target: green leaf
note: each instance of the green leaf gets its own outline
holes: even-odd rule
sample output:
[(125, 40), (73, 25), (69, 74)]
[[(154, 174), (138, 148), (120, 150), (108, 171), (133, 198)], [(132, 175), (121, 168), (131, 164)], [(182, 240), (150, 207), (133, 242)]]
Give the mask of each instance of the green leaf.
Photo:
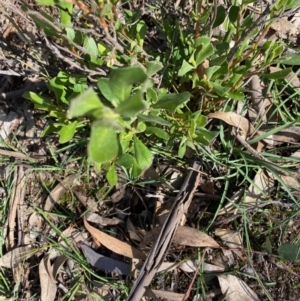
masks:
[(230, 8), (229, 13), (229, 18), (230, 22), (234, 23), (235, 22), (237, 21), (239, 12), (240, 11), (240, 7), (239, 6), (235, 6), (233, 4)]
[(277, 60), (276, 61), (276, 62), (288, 65), (300, 65), (300, 53), (297, 53), (293, 54), (284, 56)]
[(196, 132), (197, 138), (196, 136), (195, 140), (205, 145), (209, 145), (209, 143), (220, 133), (216, 131), (210, 131), (204, 128), (197, 128), (195, 134)]
[(148, 76), (150, 77), (152, 76), (162, 69), (163, 67), (162, 63), (157, 61), (146, 61), (146, 67)]
[[(210, 37), (206, 36), (204, 36), (202, 37), (197, 39), (196, 44), (198, 45), (195, 53), (195, 57), (196, 65), (197, 65), (201, 64), (204, 60), (211, 56), (214, 52), (214, 49), (211, 43), (211, 41)], [(202, 47), (200, 48), (199, 46), (201, 45)]]
[(285, 10), (292, 9), (299, 5), (300, 4), (300, 0), (292, 0), (292, 2), (291, 0), (289, 4), (288, 2), (286, 6), (285, 5)]
[(86, 37), (84, 41), (84, 47), (85, 49), (88, 53), (90, 57), (91, 62), (96, 63), (97, 65), (98, 59), (97, 60), (98, 53), (98, 47), (95, 41), (92, 37)]
[(168, 133), (162, 129), (157, 127), (147, 127), (145, 131), (146, 134), (153, 134), (159, 138), (166, 140), (168, 140), (170, 138)]
[(211, 85), (213, 86), (214, 90), (218, 95), (223, 96), (230, 90), (230, 87), (225, 87), (219, 84), (220, 83), (212, 82)]
[(166, 109), (166, 110), (171, 112), (174, 113), (176, 109), (184, 103), (188, 101), (190, 97), (190, 93), (188, 92), (184, 92), (180, 93), (176, 93), (168, 94), (160, 99), (159, 99), (157, 103), (152, 106), (154, 108)]
[(78, 121), (75, 121), (67, 125), (62, 126), (62, 127), (58, 133), (60, 137), (59, 139), (59, 143), (63, 144), (69, 141), (73, 138), (74, 134), (75, 134), (78, 123)]
[(100, 78), (97, 83), (97, 85), (99, 89), (103, 95), (108, 101), (112, 102), (114, 106), (117, 106), (118, 100), (118, 99), (113, 93), (111, 90), (109, 83), (109, 79), (107, 78)]
[(227, 15), (226, 9), (222, 6), (218, 6), (217, 8), (217, 12), (215, 22), (214, 20), (213, 28), (215, 28), (223, 23)]
[(186, 152), (187, 144), (186, 146), (187, 137), (184, 136), (181, 141), (181, 142), (179, 146), (178, 152), (178, 156), (179, 158), (183, 158)]
[(146, 93), (146, 97), (147, 101), (149, 101), (153, 103), (156, 103), (158, 99), (156, 91), (154, 88), (150, 88), (148, 89), (147, 89)]
[(213, 75), (222, 67), (220, 66), (213, 66), (206, 69), (207, 80), (210, 80)]
[(146, 115), (140, 114), (137, 116), (139, 120), (146, 122), (149, 122), (166, 126), (170, 126), (171, 124), (172, 123), (158, 116), (150, 115)]
[(291, 261), (299, 260), (300, 258), (300, 247), (296, 245), (289, 243), (285, 244), (283, 244), (279, 246), (278, 251), (279, 255), (285, 259)]
[(206, 116), (202, 115), (201, 114), (197, 112), (196, 114), (194, 113), (193, 112), (192, 118), (195, 119), (196, 123), (196, 126), (199, 127), (203, 127), (207, 124), (208, 120)]
[(97, 109), (101, 109), (103, 108), (103, 104), (101, 102), (99, 98), (92, 88), (89, 88), (84, 92), (77, 97), (71, 100), (70, 106), (68, 111), (67, 114), (67, 118), (71, 119), (72, 118), (81, 116), (89, 114), (91, 114)]
[(63, 103), (68, 105), (69, 104), (67, 99), (66, 98), (66, 88), (64, 83), (62, 83), (62, 79), (57, 76), (58, 77), (53, 78), (48, 82), (47, 86), (50, 90), (54, 92), (57, 100)]
[(104, 123), (100, 122), (96, 122), (91, 126), (91, 130), (90, 141), (88, 147), (88, 154), (91, 160), (98, 163), (104, 163), (109, 161), (115, 158), (118, 154), (119, 149), (119, 145), (116, 130), (110, 127), (107, 127)]
[(133, 178), (137, 178), (142, 174), (143, 170), (138, 164), (136, 160), (134, 159), (132, 168), (131, 169), (130, 176)]
[(184, 75), (190, 71), (195, 69), (195, 67), (190, 64), (185, 60), (183, 60), (182, 65), (178, 72), (178, 76), (180, 76), (180, 77)]
[(68, 1), (59, 1), (59, 6), (61, 7), (60, 12), (61, 19), (61, 23), (65, 25), (70, 25), (72, 24), (71, 21), (73, 9), (73, 3)]
[(29, 13), (30, 16), (33, 20), (38, 28), (43, 30), (47, 36), (54, 36), (58, 37), (60, 33), (61, 32), (57, 32), (57, 29), (50, 24), (55, 22), (55, 21), (52, 17), (44, 12), (40, 11), (40, 14), (45, 18), (49, 20), (49, 22), (39, 19), (39, 17), (35, 15)]
[(129, 154), (124, 154), (116, 160), (116, 164), (124, 167), (127, 169), (130, 169), (133, 165), (135, 160), (134, 157)]
[(147, 103), (142, 99), (143, 95), (141, 91), (140, 91), (129, 97), (124, 101), (119, 104), (116, 110), (116, 113), (120, 114), (122, 117), (126, 117), (131, 118), (129, 117), (134, 117), (140, 112), (149, 108), (149, 104)]
[(140, 141), (135, 135), (134, 137), (134, 148), (135, 156), (138, 166), (143, 170), (151, 166), (153, 158), (152, 159), (152, 155), (150, 151), (145, 145), (142, 141)]
[(145, 36), (147, 31), (147, 27), (145, 22), (142, 19), (141, 22), (140, 20), (136, 26), (136, 30), (137, 34), (136, 35), (139, 47), (143, 47)]
[(31, 100), (34, 104), (35, 108), (38, 109), (49, 112), (53, 110), (57, 110), (57, 106), (53, 105), (53, 104), (50, 100), (43, 96), (41, 96), (33, 92), (25, 92), (22, 96), (23, 98)]
[(110, 167), (108, 171), (107, 170), (106, 178), (109, 183), (109, 184), (113, 186), (117, 184), (118, 178), (118, 176), (116, 170), (115, 164), (113, 162)]
[(240, 101), (245, 99), (245, 96), (243, 92), (239, 91), (235, 91), (231, 92), (227, 92), (226, 95), (230, 98), (234, 100)]
[(55, 0), (37, 0), (37, 2), (43, 5), (50, 6), (55, 5)]
[(112, 92), (118, 98), (119, 102), (121, 102), (128, 98), (130, 95), (133, 84), (142, 83), (144, 83), (147, 79), (147, 74), (143, 68), (139, 66), (130, 66), (132, 67), (127, 67), (115, 69), (112, 70), (109, 76), (109, 85)]
[(262, 75), (262, 77), (270, 79), (279, 79), (286, 78), (288, 74), (289, 75), (292, 71), (292, 68), (285, 68), (287, 69), (283, 69), (269, 74), (266, 74)]
[(69, 27), (66, 27), (65, 29), (67, 37), (72, 41), (74, 41), (76, 34), (74, 29)]

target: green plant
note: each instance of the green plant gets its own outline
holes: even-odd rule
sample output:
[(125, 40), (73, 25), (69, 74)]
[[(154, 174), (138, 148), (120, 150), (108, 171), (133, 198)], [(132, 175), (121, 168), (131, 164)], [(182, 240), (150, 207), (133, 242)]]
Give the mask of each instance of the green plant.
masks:
[(121, 165), (129, 171), (129, 175), (134, 178), (139, 176), (143, 170), (149, 167), (152, 163), (151, 147), (158, 144), (168, 146), (170, 150), (176, 141), (181, 141), (179, 149), (179, 156), (183, 157), (186, 145), (193, 147), (193, 140), (206, 144), (213, 138), (213, 134), (203, 128), (208, 120), (199, 113), (183, 113), (180, 108), (189, 100), (189, 92), (167, 94), (165, 89), (154, 89), (151, 77), (162, 68), (161, 64), (154, 62), (147, 62), (146, 67), (136, 66), (112, 69), (108, 78), (102, 78), (98, 80), (97, 85), (101, 93), (106, 98), (100, 100), (96, 92), (89, 89), (71, 101), (68, 115), (69, 119), (85, 116), (90, 117), (93, 121), (91, 125), (91, 135), (88, 149), (89, 155), (93, 162), (100, 164), (109, 162), (113, 163), (108, 169), (107, 177), (111, 183), (115, 183), (117, 179), (115, 164)]
[(54, 119), (54, 122), (47, 125), (41, 135), (43, 137), (48, 134), (55, 133), (59, 134), (59, 143), (65, 143), (71, 140), (78, 129), (85, 126), (86, 122), (84, 119), (71, 121), (67, 118), (66, 114), (70, 100), (80, 94), (87, 89), (87, 78), (82, 75), (70, 74), (60, 71), (57, 76), (53, 78), (47, 83), (47, 87), (55, 96), (53, 102), (50, 97), (42, 96), (33, 92), (27, 92), (23, 94), (23, 97), (32, 101), (36, 109), (47, 112), (46, 118), (50, 118)]

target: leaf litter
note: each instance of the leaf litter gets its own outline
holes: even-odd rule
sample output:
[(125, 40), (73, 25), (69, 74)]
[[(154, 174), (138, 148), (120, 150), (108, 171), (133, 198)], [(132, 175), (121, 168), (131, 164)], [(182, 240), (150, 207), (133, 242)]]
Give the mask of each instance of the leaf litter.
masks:
[[(93, 228), (85, 219), (84, 222), (89, 230), (92, 237), (102, 245), (101, 250), (111, 250), (110, 255), (119, 254), (124, 257), (124, 251), (128, 260), (137, 253), (133, 251), (134, 245), (137, 251), (143, 252), (139, 248), (140, 244), (144, 237), (148, 234), (153, 237), (151, 243), (155, 242), (157, 223), (151, 224), (151, 214), (149, 214), (149, 208), (144, 209), (143, 214), (136, 213), (135, 206), (130, 207), (132, 221), (130, 226), (129, 222), (125, 222), (124, 216), (128, 215), (129, 210), (124, 206), (123, 199), (124, 194), (120, 189), (115, 192), (120, 195), (113, 201), (116, 211), (113, 218), (107, 216), (106, 213), (99, 210), (98, 201), (92, 198), (87, 199), (82, 205), (95, 213), (91, 218), (87, 216), (91, 223), (95, 223)], [(242, 242), (240, 232), (228, 228), (223, 226), (215, 233), (197, 230), (188, 226), (180, 227), (177, 232), (180, 232), (182, 228), (186, 228), (186, 232), (182, 232), (182, 236), (178, 238), (176, 233), (173, 243), (174, 250), (171, 250), (164, 264), (174, 265), (172, 258), (176, 255), (181, 252), (186, 256), (182, 250), (187, 251), (187, 257), (194, 255), (193, 252), (189, 253), (193, 248), (209, 246), (216, 249), (207, 258), (215, 257), (215, 253), (222, 251), (225, 255), (233, 252), (229, 249), (236, 249), (237, 246), (242, 249)], [(232, 204), (231, 209), (224, 207), (219, 214), (220, 215), (225, 211), (228, 216), (235, 215), (244, 206), (251, 209), (264, 207), (257, 207), (259, 203), (264, 202), (267, 197), (272, 195), (274, 188), (278, 188), (274, 182), (274, 178), (268, 173), (264, 173), (260, 168), (255, 175), (251, 175), (252, 182), (250, 186), (240, 191), (231, 191), (232, 195), (231, 199), (227, 198), (227, 203)], [(19, 205), (23, 206), (24, 202), (18, 200), (18, 196), (22, 196), (23, 192), (21, 191), (13, 191), (10, 206), (11, 210), (9, 226), (14, 234), (10, 236), (9, 242), (10, 248), (1, 258), (2, 266), (9, 268), (17, 265), (27, 259), (34, 256), (36, 248), (31, 245), (27, 246), (24, 242), (22, 247), (22, 235), (17, 233), (26, 230), (24, 226), (24, 221), (26, 217), (22, 216), (22, 209), (16, 209)], [(50, 258), (51, 250), (44, 254), (40, 263), (40, 280), (44, 275), (49, 284), (41, 283), (41, 288), (42, 292), (40, 296), (42, 300), (53, 300), (57, 298), (58, 284), (57, 275), (64, 264), (65, 260), (64, 255), (57, 254), (56, 258)], [(239, 113), (218, 112), (212, 113), (209, 117), (225, 121), (230, 125), (239, 128), (244, 139), (261, 135), (268, 131), (273, 127), (267, 128), (260, 127), (266, 131), (256, 130), (256, 125), (254, 119), (258, 120), (265, 115), (261, 108), (266, 109), (265, 105), (258, 104), (256, 111), (257, 116), (250, 121)], [(222, 293), (227, 296), (227, 300), (248, 300), (247, 295), (255, 296), (244, 281), (231, 275), (218, 275)], [(58, 236), (50, 237), (71, 253), (72, 249), (69, 244), (64, 242), (67, 239), (75, 248), (83, 242), (91, 245), (84, 247), (89, 253), (91, 266), (96, 252), (102, 258), (111, 258), (94, 251), (95, 246), (88, 238), (83, 236), (79, 239), (74, 239), (71, 225), (66, 225), (55, 217), (53, 220), (55, 226), (62, 226), (65, 230), (59, 233), (66, 238), (61, 240)], [(46, 211), (52, 212), (54, 206), (59, 203), (64, 194), (72, 188), (74, 173), (70, 176), (66, 176), (64, 180), (59, 184), (55, 188), (50, 194), (42, 207)], [(269, 149), (281, 143), (298, 143), (298, 127), (290, 127), (289, 129), (277, 132), (277, 133), (264, 139), (268, 144)], [(297, 21), (297, 17), (290, 20), (280, 21), (272, 28), (282, 36), (287, 34), (286, 26), (291, 29), (293, 38)], [(34, 213), (29, 217), (30, 233), (43, 233), (43, 229), (44, 218), (41, 222), (41, 216)], [(0, 155), (36, 163), (36, 159), (30, 157), (20, 152), (3, 150), (1, 148)], [(178, 294), (174, 292), (152, 290), (154, 294), (170, 300), (178, 300), (175, 298), (183, 298), (184, 294)], [(295, 187), (298, 185), (298, 181), (293, 176), (289, 177), (282, 175), (281, 177), (287, 185)], [(46, 248), (49, 246), (43, 240), (39, 241), (42, 236), (34, 235), (30, 238), (35, 242), (40, 242), (40, 248)], [(191, 266), (193, 262), (193, 268), (186, 273), (195, 273), (198, 262), (187, 258), (182, 258)], [(145, 168), (149, 165), (149, 154), (139, 159)], [(291, 222), (293, 229), (297, 232), (297, 220)], [(215, 188), (211, 193), (221, 194), (220, 191), (223, 188)], [(207, 212), (203, 212), (204, 218), (208, 218), (205, 214), (212, 214), (211, 210), (208, 206)], [(6, 137), (13, 130), (6, 128), (5, 133)], [(139, 253), (138, 257), (145, 258), (146, 253)], [(196, 222), (188, 220), (188, 224), (195, 226)], [(117, 233), (119, 239), (114, 238), (112, 232)], [(216, 233), (221, 234), (221, 239), (215, 238)], [(239, 199), (243, 196), (241, 204), (235, 201)], [(141, 202), (137, 200), (136, 207), (141, 206)], [(289, 254), (290, 258), (295, 258), (295, 253)], [(233, 264), (238, 263), (238, 259), (233, 259)], [(120, 264), (120, 261), (113, 261), (115, 265)], [(175, 262), (176, 266), (173, 271), (177, 269), (179, 262)], [(290, 27), (291, 23), (295, 25), (294, 30)], [(129, 237), (126, 236), (126, 230), (129, 230)], [(241, 213), (239, 221), (243, 221)], [(299, 84), (295, 81), (294, 87)], [(166, 194), (171, 192), (165, 189)], [(184, 249), (177, 247), (183, 245)], [(125, 233), (120, 233), (120, 230), (125, 231)], [(168, 208), (164, 213), (168, 214)], [(40, 251), (37, 257), (41, 257)], [(13, 129), (16, 125), (11, 124)], [(285, 249), (283, 254), (288, 253)], [(274, 222), (273, 221), (271, 216), (270, 222)], [(81, 227), (76, 224), (74, 227)], [(206, 77), (205, 72), (202, 77)], [(264, 217), (262, 213), (262, 223)], [(232, 227), (232, 223), (227, 226)], [(288, 240), (289, 237), (282, 238)], [(175, 272), (172, 276), (177, 276)], [(271, 201), (267, 204), (272, 205)], [(13, 110), (10, 116), (13, 116)], [(149, 204), (151, 209), (152, 203)], [(200, 215), (195, 215), (199, 218)]]

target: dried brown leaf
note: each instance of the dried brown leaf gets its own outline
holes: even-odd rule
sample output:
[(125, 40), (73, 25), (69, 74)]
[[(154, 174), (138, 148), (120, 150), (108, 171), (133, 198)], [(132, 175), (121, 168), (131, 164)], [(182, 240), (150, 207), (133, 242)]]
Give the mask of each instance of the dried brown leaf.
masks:
[(242, 239), (239, 231), (235, 231), (227, 229), (216, 228), (215, 230), (215, 234), (220, 237), (225, 244), (230, 248), (241, 248), (243, 245)]
[(176, 293), (169, 291), (155, 290), (151, 290), (157, 297), (162, 298), (166, 300), (175, 301), (182, 301), (185, 295), (183, 294)]
[(8, 268), (12, 268), (14, 267), (20, 262), (27, 259), (27, 258), (31, 257), (34, 252), (32, 252), (33, 248), (33, 246), (29, 245), (28, 246), (24, 246), (16, 248), (10, 251), (0, 258), (0, 266)]
[(107, 218), (100, 215), (92, 212), (88, 212), (86, 215), (87, 221), (102, 225), (102, 226), (113, 225), (117, 225), (122, 223), (124, 222), (120, 219), (115, 217), (111, 218)]
[(53, 270), (51, 266), (50, 259), (47, 255), (46, 257), (42, 259), (39, 265), (39, 273), (41, 289), (41, 301), (51, 301), (55, 300), (57, 289), (56, 282), (54, 278), (53, 277)]
[[(173, 241), (174, 244), (196, 247), (205, 247), (218, 248), (220, 247), (218, 243), (213, 239), (205, 233), (193, 228), (184, 226), (179, 226), (175, 234)], [(161, 227), (160, 226), (155, 228), (148, 232), (146, 236), (144, 241), (148, 241), (150, 240), (154, 241), (155, 239), (158, 235), (161, 229)]]
[(218, 278), (222, 293), (227, 295), (226, 296), (226, 300), (229, 301), (235, 301), (239, 300), (248, 301), (259, 301), (259, 299), (255, 292), (243, 281), (240, 279), (232, 275), (217, 275)]
[[(197, 271), (197, 268), (199, 264), (199, 260), (189, 260), (184, 262), (178, 266), (182, 271), (190, 273), (193, 273)], [(208, 273), (213, 273), (220, 272), (224, 271), (224, 269), (226, 268), (215, 265), (206, 263), (203, 263), (203, 266), (202, 271)]]
[[(271, 24), (271, 28), (277, 32), (280, 38), (286, 39), (287, 38), (291, 39), (292, 37), (297, 35), (297, 27), (292, 23), (285, 18), (278, 18)], [(292, 39), (295, 43), (296, 41), (296, 37), (293, 39)]]
[[(300, 127), (297, 126), (293, 126), (280, 131), (274, 134), (267, 137), (268, 138), (266, 138), (262, 140), (268, 144), (268, 145), (275, 146), (285, 143), (296, 143), (300, 141)], [(258, 135), (263, 135), (267, 131), (271, 130), (272, 128), (268, 126), (263, 126), (259, 132), (258, 130)]]
[(89, 224), (86, 220), (86, 218), (84, 218), (84, 224), (86, 228), (94, 238), (107, 248), (116, 253), (122, 255), (126, 257), (133, 258), (145, 259), (146, 258), (146, 254), (130, 245), (115, 238), (95, 228)]
[(240, 250), (237, 250), (237, 248), (242, 248), (243, 246), (242, 238), (241, 237), (240, 232), (227, 229), (224, 229), (219, 228), (215, 229), (215, 234), (221, 238), (222, 240), (228, 247), (234, 249), (232, 250), (239, 258), (244, 259)]
[(252, 134), (255, 130), (252, 124), (246, 118), (239, 115), (233, 112), (214, 112), (216, 113), (211, 113), (207, 115), (210, 118), (214, 118), (219, 119), (225, 122), (230, 125), (234, 126), (240, 129), (241, 131), (241, 136), (245, 139), (247, 136)]

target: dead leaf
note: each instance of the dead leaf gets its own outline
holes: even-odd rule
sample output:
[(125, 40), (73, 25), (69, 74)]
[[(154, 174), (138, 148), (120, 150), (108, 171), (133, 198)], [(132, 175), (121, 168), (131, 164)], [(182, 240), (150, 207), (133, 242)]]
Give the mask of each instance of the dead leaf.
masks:
[(216, 113), (211, 113), (207, 115), (207, 117), (212, 118), (216, 118), (221, 120), (225, 122), (230, 125), (234, 126), (240, 129), (241, 133), (241, 135), (245, 140), (247, 136), (248, 136), (254, 133), (255, 129), (251, 123), (246, 118), (239, 115), (233, 112), (214, 112)]
[(95, 228), (89, 224), (86, 220), (86, 218), (84, 218), (84, 224), (86, 228), (95, 239), (97, 240), (104, 246), (110, 250), (118, 254), (122, 255), (126, 257), (133, 258), (145, 259), (146, 258), (146, 254), (130, 245), (115, 238)]
[(238, 248), (242, 248), (243, 246), (243, 242), (239, 231), (235, 231), (227, 229), (216, 228), (215, 231), (215, 235), (219, 236), (222, 240), (228, 247), (233, 249), (232, 251), (241, 259), (243, 260), (243, 258), (242, 254), (240, 250), (235, 250)]
[(51, 267), (50, 259), (47, 255), (46, 257), (42, 259), (39, 265), (39, 273), (41, 289), (41, 301), (51, 301), (55, 300), (57, 289), (55, 278), (54, 280), (52, 274), (53, 271)]
[(254, 110), (255, 108), (257, 120), (261, 118), (264, 121), (266, 121), (266, 115), (264, 103), (264, 98), (262, 94), (262, 88), (260, 80), (258, 76), (259, 75), (254, 75), (251, 79), (249, 83), (249, 87), (251, 91), (251, 99), (253, 106)]
[(232, 275), (217, 275), (218, 278), (222, 293), (226, 295), (226, 300), (229, 301), (235, 301), (239, 300), (246, 301), (259, 301), (259, 299), (255, 292), (243, 281), (240, 279)]
[(23, 153), (15, 151), (11, 151), (0, 149), (0, 155), (11, 157), (17, 158), (23, 160), (31, 161), (33, 162), (37, 161), (35, 159), (23, 154)]
[[(178, 266), (182, 271), (190, 273), (193, 273), (197, 271), (197, 268), (199, 264), (199, 260), (187, 260)], [(213, 273), (220, 272), (224, 271), (224, 269), (226, 268), (215, 265), (206, 263), (203, 263), (202, 271), (208, 273)]]
[(43, 225), (43, 220), (42, 216), (37, 213), (34, 213), (30, 215), (28, 222), (28, 227), (30, 231), (30, 235), (29, 233), (31, 239), (36, 239), (36, 237), (42, 233)]
[(135, 240), (136, 241), (141, 242), (142, 238), (142, 236), (133, 224), (130, 219), (129, 217), (126, 222), (126, 225), (127, 231), (131, 240)]
[(123, 223), (123, 221), (122, 220), (115, 217), (111, 218), (107, 218), (100, 215), (92, 212), (88, 212), (86, 215), (87, 221), (102, 225), (102, 226), (113, 225), (117, 225)]
[(243, 244), (241, 236), (239, 231), (235, 231), (227, 229), (216, 228), (215, 231), (215, 235), (219, 236), (226, 245), (230, 248), (242, 248), (243, 246)]
[[(285, 39), (289, 38), (290, 41), (292, 39), (293, 42), (296, 42), (297, 29), (296, 26), (289, 21), (288, 22), (287, 18), (278, 18), (271, 24), (271, 28), (277, 32), (280, 38)], [(291, 37), (295, 36), (294, 37), (294, 38)]]
[(168, 272), (172, 271), (178, 267), (178, 263), (170, 262), (163, 262), (160, 266), (157, 271), (158, 273), (161, 272)]
[(107, 271), (119, 275), (129, 275), (130, 273), (130, 265), (126, 263), (119, 261), (109, 257), (104, 256), (94, 251), (93, 249), (86, 245), (83, 244), (79, 246), (82, 250), (87, 260), (91, 265), (93, 267), (98, 270)]
[(18, 126), (20, 122), (20, 120), (17, 113), (16, 113), (12, 111), (7, 115), (8, 116), (1, 114), (0, 119), (0, 136), (1, 140), (5, 141), (8, 137)]
[[(173, 241), (174, 244), (196, 247), (205, 247), (218, 248), (220, 247), (218, 243), (213, 239), (205, 233), (193, 228), (184, 226), (179, 226), (175, 234)], [(144, 240), (144, 244), (148, 244), (146, 243), (150, 240), (154, 241), (156, 237), (157, 237), (160, 231), (161, 227), (160, 226), (155, 228), (148, 232)]]
[(70, 226), (61, 233), (59, 238), (58, 241), (59, 244), (68, 250), (71, 251), (70, 244), (71, 243), (76, 246), (79, 244), (84, 243), (90, 246), (90, 244), (88, 241), (88, 233), (85, 231), (80, 231), (71, 226)]
[[(293, 126), (288, 128), (287, 128), (280, 131), (263, 139), (263, 141), (267, 143), (268, 145), (275, 146), (285, 143), (296, 143), (300, 141), (300, 127), (298, 126)], [(259, 132), (258, 130), (258, 135), (263, 135), (267, 131), (271, 130), (273, 128), (269, 126), (263, 126)]]
[(46, 211), (50, 212), (61, 197), (64, 193), (70, 189), (76, 177), (76, 174), (74, 174), (65, 178), (65, 179), (55, 186), (55, 187), (50, 193), (45, 202), (44, 209)]
[(73, 187), (72, 191), (80, 202), (81, 202), (84, 207), (90, 209), (88, 210), (92, 212), (96, 212), (98, 211), (97, 204), (96, 200), (94, 198), (85, 196), (84, 194), (79, 191), (74, 187)]
[(151, 290), (157, 297), (162, 298), (166, 300), (175, 301), (182, 301), (185, 295), (185, 294), (174, 293), (174, 292), (169, 291), (155, 290)]
[(33, 247), (34, 246), (29, 245), (28, 246), (24, 246), (16, 248), (10, 251), (0, 258), (0, 266), (8, 268), (12, 268), (14, 267), (20, 262), (30, 257), (34, 254)]

